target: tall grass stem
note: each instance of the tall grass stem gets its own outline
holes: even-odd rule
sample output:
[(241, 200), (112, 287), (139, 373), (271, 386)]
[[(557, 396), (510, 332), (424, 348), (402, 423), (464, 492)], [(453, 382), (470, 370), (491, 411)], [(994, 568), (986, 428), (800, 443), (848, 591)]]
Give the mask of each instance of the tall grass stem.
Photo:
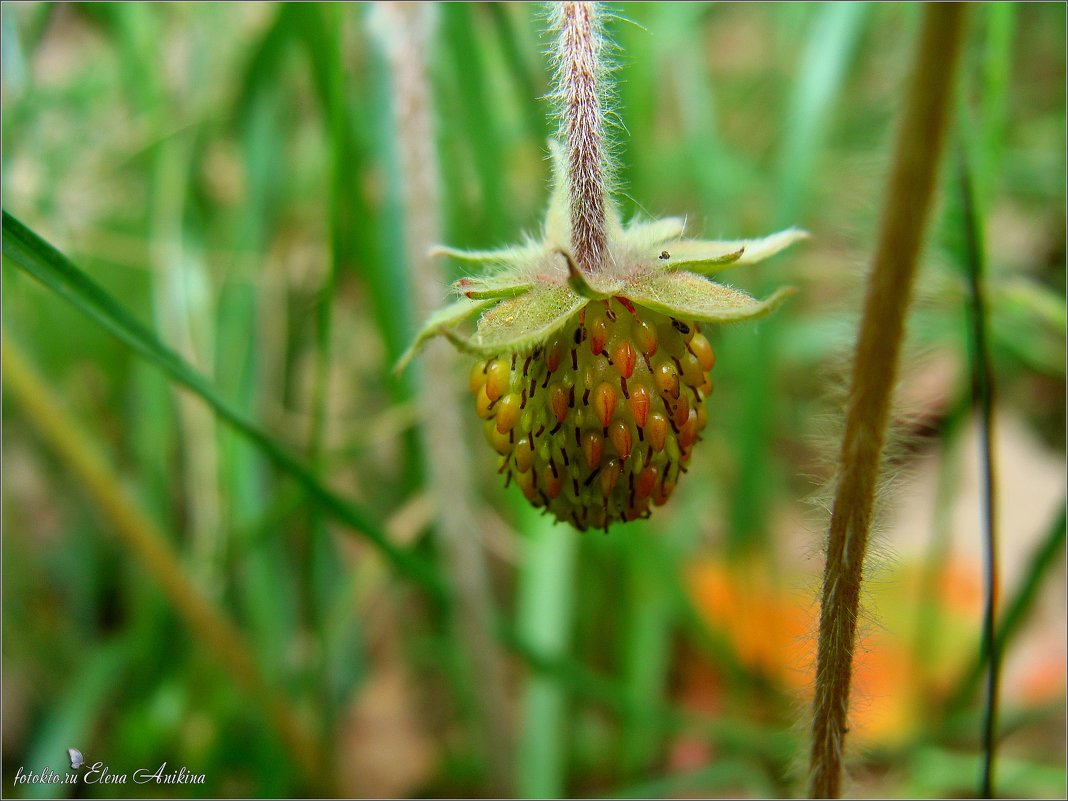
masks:
[(903, 115), (896, 136), (880, 229), (854, 356), (837, 482), (831, 516), (822, 589), (808, 792), (812, 798), (840, 796), (850, 690), (863, 569), (904, 328), (920, 246), (931, 202), (952, 99), (953, 78), (962, 40), (966, 8), (963, 4), (933, 4), (924, 6), (920, 34), (905, 94)]
[[(495, 604), (491, 594), (486, 559), (474, 514), (475, 500), (470, 483), (471, 472), (455, 386), (457, 359), (452, 350), (442, 347), (423, 363), (418, 401), (423, 422), (421, 431), (426, 459), (427, 484), (437, 511), (438, 533), (456, 603), (453, 611), (459, 639), (464, 645), (473, 690), (476, 719), (490, 780), (490, 792), (507, 795), (512, 779), (512, 733), (503, 662), (493, 631)], [(420, 312), (427, 313), (437, 306), (444, 277), (428, 253), (441, 240), (440, 169), (436, 155), (433, 122), (433, 101), (428, 61), (433, 29), (433, 8), (425, 5), (390, 2), (376, 6), (375, 30), (381, 41), (391, 75), (393, 112), (405, 233), (403, 246)]]

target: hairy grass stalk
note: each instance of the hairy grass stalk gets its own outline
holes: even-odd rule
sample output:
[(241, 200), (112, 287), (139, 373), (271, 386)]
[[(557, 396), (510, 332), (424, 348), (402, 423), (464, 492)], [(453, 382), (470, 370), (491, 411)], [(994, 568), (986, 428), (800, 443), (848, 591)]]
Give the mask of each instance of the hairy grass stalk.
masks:
[(828, 541), (822, 589), (808, 792), (811, 797), (838, 798), (841, 789), (843, 757), (862, 575), (900, 350), (919, 250), (931, 201), (951, 105), (953, 78), (962, 38), (966, 8), (963, 4), (933, 4), (924, 7), (920, 34), (905, 95), (903, 115), (896, 137), (883, 214), (854, 359)]
[[(455, 399), (456, 356), (450, 348), (442, 347), (423, 362), (418, 400), (423, 424), (421, 431), (427, 463), (427, 484), (437, 511), (437, 528), (456, 603), (454, 613), (459, 636), (466, 650), (482, 744), (493, 792), (507, 794), (512, 778), (512, 734), (502, 657), (493, 633), (493, 603), (486, 561), (473, 512), (475, 504), (469, 478), (471, 474), (459, 408)], [(432, 119), (433, 107), (427, 59), (432, 37), (433, 9), (427, 5), (388, 2), (376, 6), (374, 24), (389, 65), (405, 233), (404, 256), (409, 263), (419, 311), (427, 314), (437, 305), (444, 276), (429, 256), (432, 246), (441, 241), (439, 195), (440, 172), (436, 154)]]
[(571, 248), (575, 262), (587, 275), (603, 272), (608, 255), (606, 225), (606, 164), (601, 84), (603, 79), (602, 44), (597, 5), (592, 2), (564, 2), (557, 7), (555, 25), (559, 30), (556, 88), (563, 137), (566, 145), (571, 223)]
[(239, 630), (209, 601), (188, 576), (178, 556), (167, 543), (167, 537), (122, 488), (122, 479), (113, 471), (95, 445), (63, 408), (5, 332), (0, 339), (4, 385), (42, 438), (72, 472), (127, 551), (155, 581), (193, 635), (230, 675), (238, 687), (256, 704), (260, 706), (308, 780), (327, 790), (331, 785), (323, 770), (324, 756), (285, 698), (266, 682)]

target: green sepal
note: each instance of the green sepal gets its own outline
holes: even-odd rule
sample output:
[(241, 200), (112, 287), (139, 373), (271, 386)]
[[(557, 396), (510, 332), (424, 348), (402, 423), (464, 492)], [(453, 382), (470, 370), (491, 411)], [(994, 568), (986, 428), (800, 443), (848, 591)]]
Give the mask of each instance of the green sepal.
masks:
[(480, 277), (464, 277), (453, 283), (453, 287), (461, 294), (470, 299), (501, 299), (515, 297), (529, 291), (533, 285), (530, 281), (515, 278), (507, 273)]
[(730, 323), (762, 317), (774, 311), (796, 289), (789, 287), (779, 289), (763, 302), (741, 291), (714, 282), (702, 276), (687, 272), (656, 272), (637, 277), (627, 284), (623, 294), (635, 304), (669, 316), (708, 323)]
[(407, 350), (402, 354), (394, 368), (395, 374), (400, 374), (408, 365), (428, 339), (440, 334), (444, 334), (450, 329), (482, 310), (499, 302), (495, 299), (487, 299), (473, 300), (466, 298), (462, 298), (430, 315), (423, 327)]
[(589, 301), (564, 286), (550, 286), (536, 285), (532, 290), (518, 297), (499, 302), (491, 309), (485, 312), (479, 321), (475, 335), (465, 342), (465, 348), (481, 355), (491, 355), (504, 352), (512, 352), (532, 347), (540, 343), (565, 324), (567, 320)]
[(593, 285), (586, 274), (580, 270), (570, 255), (566, 251), (560, 250), (560, 254), (566, 261), (569, 275), (568, 282), (571, 289), (577, 294), (588, 300), (602, 300), (612, 297), (623, 285), (617, 281), (613, 287), (598, 287)]
[(462, 250), (443, 245), (436, 245), (430, 250), (428, 255), (432, 257), (446, 256), (461, 261), (485, 264), (495, 264), (511, 266), (528, 263), (538, 258), (544, 251), (544, 247), (539, 244), (527, 244), (492, 250)]
[(777, 254), (794, 243), (809, 237), (808, 232), (797, 228), (790, 228), (759, 239), (737, 240), (682, 240), (665, 246), (669, 259), (657, 259), (658, 263), (670, 270), (678, 269), (708, 275), (730, 267), (756, 263)]
[(658, 263), (663, 265), (665, 270), (670, 271), (682, 270), (705, 275), (720, 271), (739, 261), (745, 252), (745, 248), (741, 247), (736, 250), (709, 258), (695, 259), (676, 258), (674, 253), (678, 251), (664, 251), (657, 257)]

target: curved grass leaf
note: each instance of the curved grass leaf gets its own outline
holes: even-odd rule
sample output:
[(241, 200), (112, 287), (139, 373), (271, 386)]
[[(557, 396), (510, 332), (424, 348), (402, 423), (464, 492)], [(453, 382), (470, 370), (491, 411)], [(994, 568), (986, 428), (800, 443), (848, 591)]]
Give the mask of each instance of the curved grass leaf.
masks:
[(3, 256), (107, 329), (141, 356), (161, 369), (173, 380), (190, 390), (208, 404), (220, 418), (247, 438), (281, 469), (299, 482), (315, 502), (328, 513), (371, 541), (395, 567), (434, 594), (440, 595), (445, 591), (439, 578), (426, 563), (392, 544), (369, 512), (342, 499), (318, 481), (311, 472), (264, 431), (248, 420), (217, 394), (213, 386), (174, 352), (159, 341), (155, 334), (55, 248), (5, 210), (2, 216)]

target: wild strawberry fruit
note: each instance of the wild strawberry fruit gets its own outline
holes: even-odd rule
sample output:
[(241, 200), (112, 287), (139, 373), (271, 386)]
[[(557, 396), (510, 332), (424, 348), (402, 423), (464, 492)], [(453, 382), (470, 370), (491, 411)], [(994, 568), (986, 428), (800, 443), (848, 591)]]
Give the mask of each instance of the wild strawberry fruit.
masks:
[(489, 444), (501, 455), (500, 469), (507, 483), (516, 483), (528, 500), (582, 530), (649, 515), (650, 505), (662, 505), (670, 496), (708, 419), (703, 405), (712, 388), (708, 372), (714, 364), (713, 350), (695, 323), (637, 308), (623, 297), (591, 302), (568, 320), (559, 331), (528, 352), (505, 354), (475, 363), (470, 384)]
[[(554, 151), (555, 184), (541, 241), (503, 250), (468, 252), (439, 247), (438, 253), (491, 266), (487, 276), (460, 279), (455, 286), (463, 297), (431, 317), (397, 367), (402, 369), (427, 339), (440, 333), (479, 359), (470, 373), (470, 389), (489, 444), (500, 454), (500, 472), (533, 503), (581, 530), (644, 517), (670, 497), (708, 420), (705, 403), (713, 388), (709, 375), (716, 357), (699, 325), (744, 321), (772, 312), (792, 290), (782, 288), (763, 302), (704, 277), (727, 267), (760, 261), (807, 235), (793, 228), (760, 240), (708, 241), (683, 239), (683, 222), (677, 218), (621, 224), (614, 208), (608, 208), (608, 260), (603, 275), (587, 275), (578, 270), (570, 254), (570, 228), (563, 168), (558, 151)], [(481, 311), (474, 335), (464, 338), (453, 329)]]

